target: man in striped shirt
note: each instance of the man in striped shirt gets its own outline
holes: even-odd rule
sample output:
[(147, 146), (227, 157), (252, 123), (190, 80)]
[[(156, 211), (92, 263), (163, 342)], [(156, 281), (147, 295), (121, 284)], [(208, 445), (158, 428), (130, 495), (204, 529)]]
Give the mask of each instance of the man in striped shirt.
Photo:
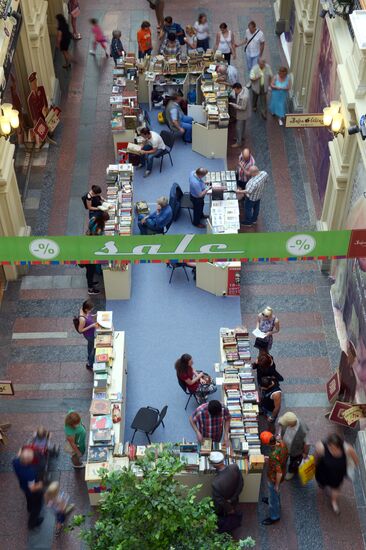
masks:
[(245, 220), (243, 225), (248, 226), (256, 225), (260, 207), (260, 201), (262, 197), (265, 186), (268, 180), (268, 173), (264, 171), (260, 171), (255, 165), (249, 168), (250, 178), (245, 189), (239, 189), (236, 191), (238, 198), (245, 197), (244, 210), (245, 208)]

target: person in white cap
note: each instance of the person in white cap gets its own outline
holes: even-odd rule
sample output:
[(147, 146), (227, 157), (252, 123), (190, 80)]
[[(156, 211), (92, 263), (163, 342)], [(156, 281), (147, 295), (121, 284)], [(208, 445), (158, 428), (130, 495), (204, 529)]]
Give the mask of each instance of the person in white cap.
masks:
[(287, 447), (289, 456), (288, 470), (285, 476), (285, 480), (291, 480), (297, 472), (302, 459), (307, 457), (310, 447), (306, 440), (308, 431), (309, 431), (308, 426), (300, 421), (296, 415), (292, 412), (287, 412), (279, 418), (279, 424), (281, 427), (281, 437)]
[(218, 451), (212, 451), (209, 456), (209, 460), (216, 470), (216, 475), (212, 483), (212, 497), (214, 504), (216, 513), (218, 517), (218, 528), (219, 532), (227, 532), (229, 533), (240, 525), (242, 517), (242, 513), (236, 510), (239, 500), (239, 496), (242, 491), (244, 484), (242, 475), (237, 464), (226, 465), (224, 454)]

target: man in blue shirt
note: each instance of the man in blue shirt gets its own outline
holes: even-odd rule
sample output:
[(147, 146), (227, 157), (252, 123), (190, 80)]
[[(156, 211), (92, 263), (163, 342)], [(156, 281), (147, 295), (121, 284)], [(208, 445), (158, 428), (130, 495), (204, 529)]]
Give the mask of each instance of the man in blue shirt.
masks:
[(192, 130), (193, 118), (189, 116), (184, 114), (180, 104), (183, 98), (180, 94), (176, 93), (171, 96), (171, 99), (168, 103), (165, 110), (165, 116), (168, 125), (171, 131), (182, 136), (183, 140), (188, 143), (192, 143)]
[(32, 529), (40, 525), (43, 520), (40, 516), (43, 500), (43, 483), (39, 480), (40, 475), (39, 468), (37, 465), (34, 451), (28, 448), (24, 448), (16, 458), (11, 461), (21, 489), (25, 495), (27, 503), (27, 508), (29, 515), (28, 524), (28, 528)]
[(204, 198), (207, 193), (209, 189), (206, 185), (203, 179), (207, 175), (208, 170), (203, 168), (199, 168), (195, 171), (192, 171), (189, 178), (190, 190), (190, 197), (193, 204), (193, 225), (199, 228), (205, 228), (206, 226), (201, 223), (201, 219), (209, 217), (203, 214), (204, 204)]
[(142, 235), (147, 235), (149, 231), (153, 233), (163, 233), (166, 226), (171, 223), (173, 215), (172, 210), (166, 197), (162, 197), (157, 200), (157, 207), (156, 211), (146, 216), (139, 214), (138, 219), (138, 226)]
[(162, 31), (160, 35), (160, 38), (167, 37), (169, 33), (174, 33), (179, 41), (180, 45), (184, 45), (185, 44), (184, 39), (185, 33), (183, 29), (179, 23), (173, 22), (172, 16), (168, 16), (164, 18), (164, 23)]

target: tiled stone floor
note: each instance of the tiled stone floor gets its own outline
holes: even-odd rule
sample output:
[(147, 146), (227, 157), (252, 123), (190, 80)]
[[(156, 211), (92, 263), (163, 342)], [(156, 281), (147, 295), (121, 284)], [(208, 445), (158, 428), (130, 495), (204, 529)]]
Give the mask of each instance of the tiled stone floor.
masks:
[[(12, 423), (9, 445), (0, 451), (1, 549), (50, 548), (52, 544), (52, 525), (48, 525), (27, 542), (25, 504), (11, 469), (11, 459), (37, 424), (45, 424), (54, 434), (54, 438), (63, 445), (63, 416), (70, 407), (78, 408), (86, 421), (90, 400), (91, 378), (85, 367), (85, 344), (74, 331), (71, 319), (86, 296), (85, 272), (76, 267), (41, 267), (33, 267), (22, 281), (9, 284), (0, 312), (0, 377), (13, 380), (16, 392), (15, 398), (2, 398), (0, 402), (1, 421)], [(82, 14), (78, 23), (84, 39), (75, 45), (74, 54), (76, 62), (69, 74), (62, 71), (60, 59), (56, 56), (56, 67), (62, 92), (62, 123), (57, 130), (58, 146), (49, 148), (48, 155), (36, 159), (25, 199), (26, 216), (34, 234), (79, 234), (83, 228), (85, 213), (79, 197), (91, 184), (103, 182), (105, 166), (113, 161), (112, 142), (109, 129), (110, 60), (88, 56), (90, 41), (88, 18), (98, 16), (108, 36), (115, 27), (121, 28), (125, 48), (134, 49), (134, 36), (140, 22), (147, 18), (155, 25), (154, 14), (149, 9), (145, 0), (110, 0), (102, 4), (95, 0), (81, 1)], [(340, 351), (335, 331), (327, 278), (321, 274), (315, 262), (243, 265), (241, 306), (244, 322), (253, 327), (259, 310), (267, 304), (273, 306), (281, 322), (281, 333), (276, 337), (273, 352), (284, 379), (285, 403), (309, 424), (311, 444), (331, 430), (323, 415), (327, 408), (323, 385), (337, 364)], [(282, 498), (283, 518), (276, 527), (264, 528), (259, 523), (265, 514), (264, 505), (246, 505), (239, 536), (251, 535), (257, 540), (257, 549), (270, 550), (350, 550), (362, 548), (366, 527), (364, 517), (366, 502), (358, 481), (354, 490), (348, 481), (345, 486), (341, 504), (342, 513), (339, 519), (333, 516), (322, 494), (312, 484), (303, 488), (295, 481), (284, 485)], [(283, 131), (270, 119), (265, 123), (253, 115), (248, 126), (247, 143), (252, 146), (258, 165), (270, 173), (271, 183), (262, 205), (258, 231), (271, 231), (313, 228), (321, 210), (312, 172), (306, 161), (309, 153), (302, 131)], [(274, 32), (273, 5), (269, 0), (239, 2), (235, 0), (202, 0), (199, 4), (189, 0), (184, 3), (169, 2), (169, 13), (182, 24), (191, 23), (199, 12), (206, 11), (213, 32), (223, 20), (242, 38), (248, 20), (253, 19), (265, 30), (266, 40), (265, 56), (275, 69), (283, 61)], [(89, 509), (83, 473), (72, 470), (67, 456), (61, 454), (51, 473), (71, 495), (78, 513), (87, 513)], [(70, 550), (83, 548), (74, 533), (65, 533), (52, 548)], [(247, 78), (242, 48), (236, 62), (242, 83)], [(228, 165), (235, 166), (237, 151), (228, 147)], [(25, 183), (21, 159), (18, 171), (21, 189)], [(102, 295), (95, 303), (97, 307), (105, 307)]]

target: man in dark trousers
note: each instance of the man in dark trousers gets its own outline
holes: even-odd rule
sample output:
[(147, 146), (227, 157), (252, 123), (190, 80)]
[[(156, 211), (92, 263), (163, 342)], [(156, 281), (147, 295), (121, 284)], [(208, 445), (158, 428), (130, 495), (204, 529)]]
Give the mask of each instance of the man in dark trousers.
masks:
[(42, 523), (43, 519), (40, 515), (43, 501), (43, 484), (40, 480), (40, 473), (34, 451), (28, 448), (23, 448), (18, 455), (12, 462), (15, 473), (18, 479), (21, 490), (24, 492), (27, 503), (27, 508), (29, 515), (28, 524), (28, 528), (32, 529), (38, 526)]
[(218, 517), (218, 528), (219, 532), (226, 532), (230, 533), (240, 525), (242, 517), (242, 513), (236, 510), (239, 500), (239, 496), (242, 491), (244, 484), (243, 478), (237, 464), (225, 465), (223, 453), (214, 451), (210, 453), (209, 459), (216, 471), (216, 475), (212, 483), (212, 496), (214, 503), (216, 513)]

